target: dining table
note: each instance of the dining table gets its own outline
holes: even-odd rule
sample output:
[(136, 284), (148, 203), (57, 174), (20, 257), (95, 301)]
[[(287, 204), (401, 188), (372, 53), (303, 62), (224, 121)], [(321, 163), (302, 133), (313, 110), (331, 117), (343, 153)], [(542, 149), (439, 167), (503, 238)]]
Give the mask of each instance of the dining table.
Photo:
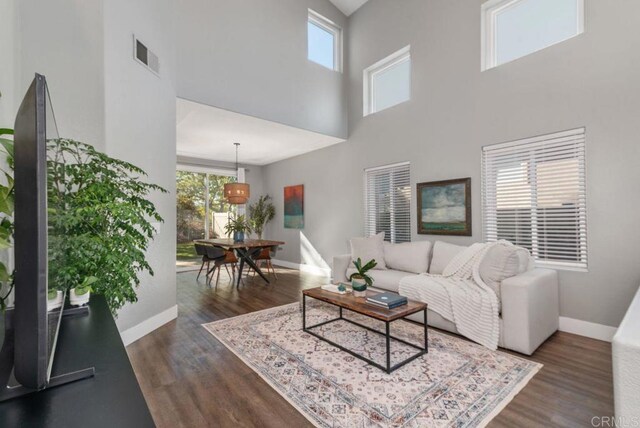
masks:
[(237, 288), (240, 284), (243, 270), (245, 262), (252, 269), (268, 284), (270, 283), (269, 279), (251, 257), (252, 250), (269, 248), (284, 245), (286, 242), (272, 240), (256, 239), (248, 239), (236, 242), (232, 239), (221, 239), (208, 239), (196, 240), (195, 243), (216, 247), (228, 251), (234, 251), (240, 261), (239, 272), (237, 280)]

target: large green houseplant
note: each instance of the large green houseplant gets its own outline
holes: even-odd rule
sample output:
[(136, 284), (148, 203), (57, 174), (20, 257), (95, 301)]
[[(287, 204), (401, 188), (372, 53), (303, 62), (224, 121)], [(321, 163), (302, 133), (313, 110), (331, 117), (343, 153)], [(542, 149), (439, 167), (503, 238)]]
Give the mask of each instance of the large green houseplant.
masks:
[(265, 225), (275, 217), (275, 207), (271, 201), (271, 197), (268, 195), (263, 195), (254, 203), (248, 205), (249, 216), (253, 229), (258, 236), (258, 239), (262, 239), (263, 230)]
[[(4, 177), (5, 184), (0, 184), (0, 250), (6, 251), (13, 246), (13, 237), (14, 227), (13, 222), (14, 192), (13, 169), (14, 165), (13, 154), (13, 141), (7, 137), (13, 135), (13, 130), (10, 129), (0, 128), (0, 150), (4, 153), (6, 166), (0, 170)], [(13, 274), (9, 272), (9, 268), (4, 261), (0, 261), (0, 307), (3, 311), (13, 288)]]
[(115, 159), (95, 150), (92, 146), (69, 139), (56, 139), (48, 141), (49, 247), (49, 282), (51, 287), (75, 289), (75, 294), (82, 294), (91, 290), (104, 295), (113, 314), (126, 303), (137, 301), (136, 288), (140, 283), (139, 275), (146, 272), (153, 276), (153, 271), (146, 259), (146, 252), (155, 232), (152, 222), (163, 222), (152, 201), (148, 201), (149, 194), (156, 191), (166, 193), (165, 188), (142, 181), (146, 174), (143, 170), (127, 162)]

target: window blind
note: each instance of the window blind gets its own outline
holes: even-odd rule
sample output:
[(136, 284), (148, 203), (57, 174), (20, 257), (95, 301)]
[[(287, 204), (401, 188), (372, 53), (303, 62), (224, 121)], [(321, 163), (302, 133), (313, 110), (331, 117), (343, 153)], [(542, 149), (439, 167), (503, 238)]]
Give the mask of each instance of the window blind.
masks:
[(537, 137), (484, 147), (482, 153), (482, 197), (484, 238), (489, 242), (504, 239), (530, 250), (535, 259), (543, 264), (550, 264), (560, 267), (587, 269), (587, 234), (585, 156), (585, 128), (571, 130)]
[(411, 242), (410, 216), (411, 204), (410, 169), (410, 164), (406, 162), (397, 164), (367, 169), (365, 171), (364, 199), (365, 203), (365, 236), (371, 236), (384, 231), (386, 240), (394, 243)]

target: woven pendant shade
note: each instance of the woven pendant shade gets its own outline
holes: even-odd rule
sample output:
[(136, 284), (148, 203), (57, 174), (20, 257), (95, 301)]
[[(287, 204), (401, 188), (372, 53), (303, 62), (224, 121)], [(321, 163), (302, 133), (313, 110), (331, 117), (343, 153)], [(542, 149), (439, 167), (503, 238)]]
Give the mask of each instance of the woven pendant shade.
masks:
[[(230, 204), (239, 205), (246, 204), (250, 196), (250, 188), (249, 184), (245, 183), (228, 183), (224, 185), (224, 193), (225, 197)], [(239, 143), (234, 143), (236, 150), (236, 172), (240, 171), (239, 170), (238, 157), (238, 153)]]
[(224, 185), (224, 194), (227, 200), (231, 204), (245, 204), (248, 200), (250, 196), (250, 188), (249, 184), (245, 183), (228, 183)]

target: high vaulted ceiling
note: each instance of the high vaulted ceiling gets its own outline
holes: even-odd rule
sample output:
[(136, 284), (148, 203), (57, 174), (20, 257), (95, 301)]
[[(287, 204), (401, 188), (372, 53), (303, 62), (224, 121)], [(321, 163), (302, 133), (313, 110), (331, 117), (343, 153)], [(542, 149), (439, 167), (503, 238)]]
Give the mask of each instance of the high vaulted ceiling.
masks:
[(335, 6), (347, 16), (349, 16), (369, 0), (330, 0)]

